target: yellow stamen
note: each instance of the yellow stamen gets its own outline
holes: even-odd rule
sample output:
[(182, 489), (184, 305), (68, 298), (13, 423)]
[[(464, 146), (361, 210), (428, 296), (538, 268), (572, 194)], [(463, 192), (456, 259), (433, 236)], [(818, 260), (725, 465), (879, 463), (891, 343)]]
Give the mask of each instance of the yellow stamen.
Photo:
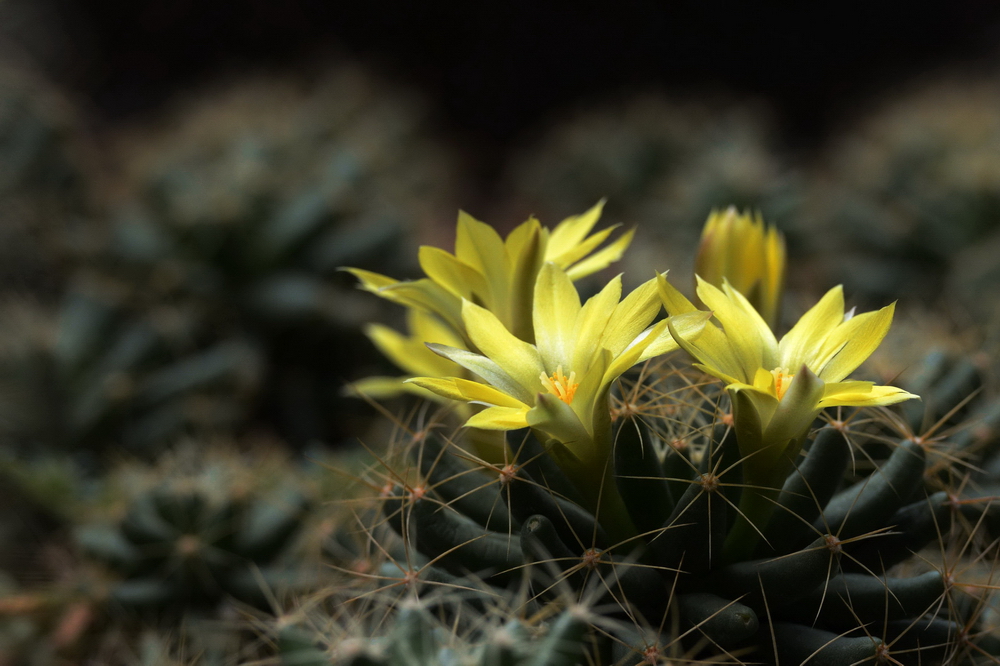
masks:
[(567, 404), (571, 404), (579, 384), (576, 380), (576, 373), (571, 371), (568, 377), (563, 374), (562, 366), (560, 365), (551, 377), (547, 376), (543, 371), (540, 376), (543, 387), (551, 393)]
[(790, 384), (795, 375), (787, 372), (786, 368), (777, 367), (771, 371), (775, 381), (775, 391), (776, 397), (780, 400), (782, 399)]

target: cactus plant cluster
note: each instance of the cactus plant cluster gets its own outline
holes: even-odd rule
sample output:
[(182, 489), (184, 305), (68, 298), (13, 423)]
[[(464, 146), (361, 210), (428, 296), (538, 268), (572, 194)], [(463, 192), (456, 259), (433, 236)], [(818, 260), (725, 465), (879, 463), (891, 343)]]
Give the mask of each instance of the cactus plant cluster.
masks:
[[(574, 663), (649, 664), (679, 660), (779, 664), (974, 663), (995, 660), (1000, 641), (991, 619), (995, 571), (971, 570), (996, 554), (989, 527), (996, 523), (995, 482), (979, 466), (996, 454), (997, 398), (975, 392), (982, 381), (976, 365), (932, 354), (904, 389), (845, 378), (885, 337), (894, 309), (845, 316), (842, 291), (834, 288), (778, 342), (758, 311), (774, 294), (757, 293), (750, 302), (721, 276), (721, 289), (700, 280), (697, 295), (714, 316), (711, 322), (662, 275), (615, 306), (602, 292), (581, 305), (570, 281), (549, 263), (535, 277), (533, 339), (518, 338), (466, 299), (461, 308), (460, 348), (434, 344), (430, 348), (473, 373), (464, 377), (409, 380), (445, 398), (480, 405), (459, 434), (425, 416), (369, 478), (377, 495), (330, 552), (343, 571), (360, 572), (354, 602), (379, 595), (403, 610), (380, 638), (349, 654), (331, 639), (285, 651), (285, 664), (309, 653), (308, 663), (382, 663), (398, 650), (411, 651), (417, 664), (442, 658), (432, 632), (414, 630), (432, 609), (437, 622), (466, 637), (468, 645), (453, 663), (488, 663), (493, 639), (474, 619), (498, 599), (521, 595), (511, 617), (559, 617), (582, 603), (590, 610)], [(622, 376), (610, 392), (587, 393), (581, 344), (597, 330), (601, 346), (624, 334), (630, 317), (646, 328), (628, 347), (632, 364), (649, 348), (670, 352), (668, 336), (699, 363), (691, 368), (679, 356), (660, 356)], [(508, 431), (500, 459), (482, 456), (472, 433), (481, 428)], [(669, 318), (657, 325), (638, 314), (657, 285)], [(748, 251), (737, 224), (702, 250)], [(530, 400), (522, 388), (530, 385), (536, 357), (543, 366), (541, 382)], [(614, 309), (610, 324), (594, 324), (604, 306)], [(555, 316), (576, 317), (576, 327), (560, 328)], [(598, 351), (615, 368), (614, 346)], [(466, 243), (493, 242), (472, 232)], [(753, 259), (726, 270), (751, 270)], [(577, 359), (566, 368), (549, 357)], [(419, 635), (427, 639), (418, 646), (403, 637)]]

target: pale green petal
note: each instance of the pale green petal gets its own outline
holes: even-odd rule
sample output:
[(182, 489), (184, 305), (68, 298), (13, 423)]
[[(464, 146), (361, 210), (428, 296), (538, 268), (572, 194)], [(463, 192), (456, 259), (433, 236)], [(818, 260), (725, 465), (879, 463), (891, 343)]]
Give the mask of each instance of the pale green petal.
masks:
[(419, 264), (426, 275), (458, 298), (473, 300), (473, 293), (482, 298), (487, 294), (486, 285), (482, 275), (475, 269), (442, 249), (430, 246), (421, 246), (418, 253)]
[(606, 328), (600, 344), (604, 348), (609, 350), (615, 355), (621, 353), (650, 324), (660, 311), (661, 305), (658, 297), (656, 279), (654, 278), (642, 284), (625, 297), (616, 308)]
[(660, 298), (669, 316), (674, 316), (691, 312), (698, 311), (697, 307), (671, 284), (667, 279), (667, 273), (657, 274), (657, 284)]
[(824, 381), (839, 382), (852, 372), (874, 352), (886, 335), (891, 325), (895, 303), (876, 311), (860, 314), (839, 325), (825, 340), (823, 349), (812, 366)]
[(572, 408), (553, 395), (549, 394), (539, 394), (535, 406), (527, 413), (527, 421), (530, 427), (537, 429), (561, 443), (574, 452), (579, 457), (585, 459), (590, 458), (593, 454), (593, 441), (592, 436)]
[(762, 478), (766, 478), (770, 469), (769, 461), (761, 459), (764, 446), (763, 435), (764, 424), (761, 419), (761, 410), (766, 411), (766, 401), (769, 396), (763, 395), (748, 385), (733, 385), (733, 389), (729, 392), (731, 397), (737, 443), (742, 457), (742, 465), (746, 482), (755, 486)]
[(528, 406), (518, 408), (512, 407), (490, 407), (473, 415), (466, 421), (465, 426), (489, 430), (514, 430), (528, 427), (527, 416)]
[(548, 240), (545, 258), (548, 261), (557, 261), (558, 257), (570, 251), (584, 239), (597, 222), (602, 212), (606, 200), (602, 199), (590, 209), (582, 214), (568, 217), (557, 225), (551, 232)]
[(742, 397), (744, 403), (752, 406), (757, 419), (762, 429), (766, 428), (780, 404), (773, 392), (760, 390), (757, 386), (738, 382), (727, 385), (726, 389), (734, 398), (739, 393)]
[(504, 392), (526, 403), (530, 403), (533, 399), (534, 389), (525, 388), (518, 383), (502, 368), (494, 361), (482, 355), (464, 349), (435, 344), (431, 343), (427, 345), (430, 351), (448, 359), (479, 376), (490, 384)]
[(791, 369), (798, 367), (804, 363), (815, 368), (815, 355), (822, 349), (825, 338), (843, 322), (844, 314), (844, 303), (842, 286), (838, 286), (829, 290), (818, 303), (805, 313), (793, 327), (784, 335), (779, 344), (780, 366)]
[[(902, 389), (890, 386), (871, 386), (867, 391), (861, 390), (851, 391), (846, 389), (825, 395), (820, 402), (822, 408), (840, 406), (863, 407), (888, 405), (920, 397)], [(855, 384), (859, 382), (845, 382), (844, 384)]]
[(511, 334), (493, 313), (468, 301), (464, 301), (462, 310), (463, 320), (473, 344), (486, 356), (493, 360), (517, 383), (526, 390), (536, 390), (541, 387), (540, 376), (545, 370), (535, 347)]
[(805, 435), (808, 429), (821, 410), (820, 401), (823, 397), (825, 388), (823, 380), (818, 377), (803, 364), (796, 372), (793, 379), (770, 421), (765, 427), (764, 439), (766, 443), (776, 442), (783, 445), (789, 441), (799, 439)]
[(600, 292), (589, 299), (582, 306), (574, 323), (577, 339), (569, 369), (579, 372), (589, 372), (596, 348), (598, 349), (608, 323), (620, 300), (622, 288), (621, 277), (617, 276), (605, 285)]
[(576, 288), (565, 272), (550, 262), (546, 262), (539, 273), (534, 289), (534, 328), (536, 345), (547, 374), (553, 373), (559, 365), (567, 372), (577, 369), (570, 366), (576, 343), (577, 332), (575, 327), (581, 306)]
[(567, 272), (571, 279), (578, 280), (603, 269), (620, 259), (631, 242), (636, 231), (632, 229), (627, 231), (606, 247), (583, 260), (571, 266)]

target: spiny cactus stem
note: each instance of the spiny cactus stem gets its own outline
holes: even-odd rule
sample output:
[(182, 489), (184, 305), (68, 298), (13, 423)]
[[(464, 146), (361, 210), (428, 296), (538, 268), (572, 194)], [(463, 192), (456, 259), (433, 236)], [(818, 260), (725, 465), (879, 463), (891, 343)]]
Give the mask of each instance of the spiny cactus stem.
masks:
[(765, 525), (755, 526), (746, 517), (747, 515), (760, 516), (770, 516), (775, 508), (777, 500), (780, 494), (780, 489), (772, 488), (756, 488), (746, 487), (743, 492), (739, 505), (739, 509), (736, 521), (725, 541), (722, 553), (723, 561), (730, 563), (750, 559), (761, 537), (760, 531)]

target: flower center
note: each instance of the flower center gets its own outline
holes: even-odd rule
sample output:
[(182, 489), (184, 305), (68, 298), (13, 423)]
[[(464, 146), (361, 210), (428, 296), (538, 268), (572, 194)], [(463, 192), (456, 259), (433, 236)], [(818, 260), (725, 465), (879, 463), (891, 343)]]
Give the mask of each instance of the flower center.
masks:
[(778, 367), (770, 371), (775, 381), (775, 393), (777, 398), (781, 400), (795, 375), (787, 372), (785, 368)]
[(571, 371), (568, 377), (563, 374), (561, 364), (551, 376), (546, 376), (543, 371), (540, 376), (543, 387), (551, 393), (567, 404), (571, 404), (579, 384), (576, 380), (576, 373)]

